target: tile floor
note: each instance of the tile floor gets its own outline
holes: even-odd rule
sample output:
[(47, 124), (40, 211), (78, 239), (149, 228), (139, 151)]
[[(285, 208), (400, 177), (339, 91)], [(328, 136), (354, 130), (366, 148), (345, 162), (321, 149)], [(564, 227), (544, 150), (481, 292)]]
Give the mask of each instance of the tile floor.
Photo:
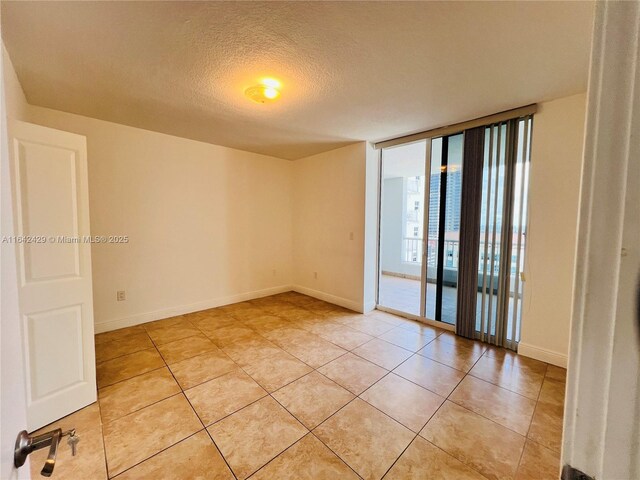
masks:
[[(55, 423), (63, 428), (75, 427), (81, 438), (75, 458), (67, 445), (61, 445), (53, 478), (66, 479), (314, 479), (557, 479), (558, 475), (565, 382), (565, 370), (458, 337), (448, 332), (377, 311), (364, 316), (293, 292), (282, 294), (96, 335), (98, 402)], [(44, 463), (45, 450), (32, 453), (31, 464), (34, 478)]]

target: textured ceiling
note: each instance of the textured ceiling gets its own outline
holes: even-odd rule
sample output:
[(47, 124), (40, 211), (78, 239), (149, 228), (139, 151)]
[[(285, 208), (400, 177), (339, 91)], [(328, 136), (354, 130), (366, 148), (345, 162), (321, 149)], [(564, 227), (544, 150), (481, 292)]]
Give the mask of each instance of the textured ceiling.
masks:
[[(586, 91), (593, 5), (589, 2), (121, 2), (1, 2), (4, 40), (29, 103), (216, 144), (293, 159), (328, 150), (359, 140), (379, 140), (452, 123), (543, 100)], [(270, 105), (253, 104), (242, 93), (263, 76), (274, 76), (282, 81), (282, 100)]]

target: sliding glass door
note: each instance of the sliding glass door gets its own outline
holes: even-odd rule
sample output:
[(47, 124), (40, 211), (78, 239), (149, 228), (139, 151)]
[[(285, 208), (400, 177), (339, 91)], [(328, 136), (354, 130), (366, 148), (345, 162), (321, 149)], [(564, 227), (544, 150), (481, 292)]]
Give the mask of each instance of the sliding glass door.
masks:
[(455, 324), (456, 312), (458, 249), (460, 224), (463, 133), (452, 136), (406, 144), (382, 150), (382, 172), (381, 195), (379, 305), (395, 311)]
[(462, 131), (381, 149), (381, 183), (378, 306), (383, 309), (455, 325), (458, 334), (515, 349), (520, 336), (521, 299), (523, 291), (526, 237), (529, 158), (531, 139), (531, 116)]
[(425, 163), (427, 152), (427, 141), (421, 141), (382, 150), (380, 241), (380, 267), (378, 304), (391, 310), (422, 317), (422, 301), (421, 290), (423, 271), (423, 235), (425, 212)]
[(428, 228), (428, 247), (426, 285), (426, 317), (451, 324), (456, 323), (459, 248), (463, 157), (463, 133), (434, 139), (431, 143), (429, 207)]

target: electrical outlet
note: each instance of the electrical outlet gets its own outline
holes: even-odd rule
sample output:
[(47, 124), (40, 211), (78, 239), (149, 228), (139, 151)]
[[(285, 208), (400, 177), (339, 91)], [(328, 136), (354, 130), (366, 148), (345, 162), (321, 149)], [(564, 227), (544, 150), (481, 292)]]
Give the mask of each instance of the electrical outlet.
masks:
[(313, 272), (314, 278), (315, 279), (319, 278), (318, 277), (318, 273), (317, 272)]
[(117, 291), (117, 301), (125, 301), (126, 299), (126, 295), (125, 291)]

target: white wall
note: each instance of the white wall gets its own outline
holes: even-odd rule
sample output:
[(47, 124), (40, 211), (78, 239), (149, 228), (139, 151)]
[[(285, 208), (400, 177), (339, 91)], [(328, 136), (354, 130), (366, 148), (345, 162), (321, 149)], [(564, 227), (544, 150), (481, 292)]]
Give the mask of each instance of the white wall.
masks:
[(571, 466), (596, 479), (640, 479), (640, 361), (638, 313), (638, 273), (640, 269), (640, 143), (640, 69), (640, 2), (598, 2), (594, 24), (593, 52), (591, 61), (583, 177), (582, 182), (570, 354), (563, 434), (562, 464)]
[[(17, 471), (13, 466), (13, 450), (17, 434), (27, 427), (24, 368), (22, 353), (16, 265), (16, 255), (14, 244), (1, 244), (0, 267), (0, 383), (0, 478), (7, 480), (29, 477), (29, 462)], [(14, 232), (10, 172), (10, 148), (8, 144), (7, 119), (27, 120), (27, 103), (10, 60), (2, 43), (2, 63), (0, 95), (0, 217), (0, 236), (11, 236)]]
[[(292, 165), (289, 161), (194, 141), (38, 107), (31, 107), (30, 114), (34, 123), (86, 135), (88, 148), (91, 235), (129, 235), (129, 244), (93, 245), (92, 252), (96, 332), (288, 290), (292, 279), (291, 240)], [(126, 301), (116, 302), (117, 290), (126, 290)]]
[(576, 239), (580, 185), (582, 168), (586, 95), (580, 94), (540, 104), (538, 112), (534, 117), (532, 140), (529, 205), (529, 224), (527, 244), (521, 342), (519, 348), (521, 354), (566, 367), (571, 318), (573, 279), (575, 264)]
[(293, 245), (294, 289), (358, 311), (364, 310), (365, 195), (367, 144), (361, 142), (352, 145), (302, 159), (293, 162)]

